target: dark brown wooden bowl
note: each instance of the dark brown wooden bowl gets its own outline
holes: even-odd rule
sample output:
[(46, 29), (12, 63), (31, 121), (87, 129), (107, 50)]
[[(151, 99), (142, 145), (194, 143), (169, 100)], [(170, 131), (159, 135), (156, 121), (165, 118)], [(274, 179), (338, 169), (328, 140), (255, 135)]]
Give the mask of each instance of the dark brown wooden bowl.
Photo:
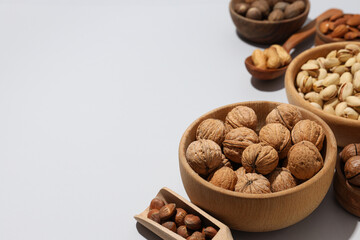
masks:
[(231, 0), (229, 8), (231, 17), (235, 25), (238, 32), (243, 38), (255, 43), (268, 44), (279, 43), (283, 42), (291, 35), (299, 29), (300, 29), (303, 24), (306, 20), (309, 13), (310, 8), (310, 4), (309, 0), (304, 0), (306, 4), (306, 8), (303, 13), (293, 18), (279, 21), (275, 22), (271, 22), (267, 20), (253, 20), (240, 15), (234, 11), (234, 7), (236, 3), (242, 2), (242, 0)]

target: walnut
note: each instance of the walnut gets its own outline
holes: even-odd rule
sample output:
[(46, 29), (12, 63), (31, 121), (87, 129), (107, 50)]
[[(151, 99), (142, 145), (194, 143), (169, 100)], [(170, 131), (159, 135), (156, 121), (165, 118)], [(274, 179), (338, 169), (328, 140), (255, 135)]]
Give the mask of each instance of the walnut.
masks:
[(323, 159), (319, 151), (316, 146), (312, 143), (308, 141), (301, 141), (290, 148), (288, 155), (288, 165), (287, 167), (293, 175), (297, 178), (301, 180), (305, 180), (309, 179), (315, 175), (323, 166)]
[(209, 181), (211, 183), (219, 187), (233, 191), (235, 189), (235, 185), (237, 182), (237, 176), (235, 172), (230, 168), (226, 167), (222, 167), (215, 172)]
[(353, 184), (354, 185), (360, 187), (360, 156), (353, 156), (347, 160), (345, 164), (344, 169), (345, 176), (349, 183)]
[(270, 187), (272, 192), (277, 192), (285, 190), (296, 186), (297, 184), (295, 179), (292, 175), (290, 171), (286, 168), (276, 168), (269, 176), (268, 178), (270, 182)]
[(304, 140), (309, 141), (316, 145), (319, 151), (322, 149), (325, 135), (323, 128), (317, 123), (314, 121), (306, 119), (307, 120), (302, 120), (297, 123), (294, 127), (291, 133), (292, 140), (294, 144), (295, 144)]
[(352, 143), (354, 144), (349, 144), (343, 148), (343, 149), (340, 153), (340, 158), (345, 162), (350, 158), (354, 156), (356, 156), (360, 155), (360, 143)]
[(245, 193), (259, 194), (264, 193), (269, 193), (271, 192), (270, 187), (270, 183), (267, 178), (260, 174), (254, 173), (246, 173), (243, 178), (239, 178), (237, 183), (235, 186), (235, 191)]
[(290, 130), (293, 128), (296, 123), (302, 119), (302, 116), (299, 110), (294, 106), (287, 104), (281, 104), (276, 107), (268, 114), (266, 118), (266, 122), (267, 124), (272, 123), (280, 123), (282, 124)]
[(291, 145), (290, 132), (285, 126), (279, 123), (271, 123), (266, 125), (260, 130), (259, 135), (260, 141), (264, 142), (268, 144), (274, 148), (278, 153), (279, 155), (279, 159), (282, 159), (286, 157), (289, 149), (290, 149)]
[(244, 167), (239, 167), (241, 168), (238, 168), (235, 172), (238, 178), (238, 179), (244, 177), (246, 173), (246, 171)]
[(211, 140), (200, 139), (191, 143), (188, 147), (186, 151), (186, 157), (187, 161), (194, 171), (201, 175), (207, 175), (219, 166), (223, 160), (220, 146)]
[(253, 109), (250, 108), (245, 106), (237, 106), (228, 113), (225, 119), (225, 127), (227, 132), (228, 132), (233, 129), (241, 127), (246, 127), (251, 129), (256, 130), (257, 122), (257, 116)]
[(198, 127), (196, 133), (196, 138), (197, 140), (202, 139), (207, 139), (212, 140), (221, 146), (222, 143), (225, 137), (225, 126), (223, 122), (223, 121), (216, 119), (207, 119), (203, 121), (202, 121)]
[(226, 134), (225, 139), (223, 142), (223, 150), (226, 157), (232, 161), (239, 163), (241, 163), (241, 160), (242, 154), (246, 147), (247, 147), (252, 144), (260, 142), (258, 136), (254, 130), (245, 127), (241, 127), (232, 130)]
[(247, 170), (245, 171), (250, 173), (255, 172), (260, 173), (264, 175), (268, 174), (274, 170), (277, 167), (279, 160), (278, 154), (276, 150), (272, 147), (268, 145), (258, 144), (252, 144), (245, 149), (242, 155), (242, 165)]

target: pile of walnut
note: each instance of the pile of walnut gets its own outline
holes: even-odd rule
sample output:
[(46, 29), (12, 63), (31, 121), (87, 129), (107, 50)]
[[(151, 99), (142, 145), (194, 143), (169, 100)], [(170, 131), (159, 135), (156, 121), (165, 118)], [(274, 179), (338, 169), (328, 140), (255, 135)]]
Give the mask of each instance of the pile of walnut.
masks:
[(165, 204), (164, 201), (159, 198), (154, 198), (151, 202), (149, 207), (149, 211), (147, 217), (152, 220), (160, 224), (166, 228), (178, 234), (184, 238), (188, 240), (200, 240), (211, 239), (217, 234), (217, 230), (213, 227), (209, 226), (202, 229), (202, 223), (201, 219), (197, 216), (192, 214), (188, 214), (185, 210), (181, 208), (176, 208), (176, 203), (171, 203)]
[(341, 150), (340, 157), (344, 164), (344, 173), (346, 178), (349, 183), (355, 186), (360, 187), (360, 143), (355, 143), (347, 145), (342, 151)]
[(301, 71), (297, 74), (296, 81), (296, 86), (301, 97), (308, 101), (313, 106), (330, 114), (351, 119), (360, 120), (360, 46), (356, 44), (348, 44), (344, 49), (334, 50), (327, 54), (327, 56), (309, 60), (301, 66)]
[(263, 51), (259, 49), (254, 50), (251, 57), (254, 65), (258, 68), (263, 69), (275, 69), (288, 65), (291, 61), (291, 57), (290, 55), (282, 46), (274, 44), (268, 48)]
[(235, 4), (234, 7), (235, 12), (248, 18), (255, 20), (281, 21), (280, 20), (293, 18), (301, 14), (305, 10), (306, 6), (304, 1), (298, 0), (297, 1), (291, 0), (280, 1), (278, 0), (245, 0)]
[(271, 111), (266, 118), (266, 125), (256, 132), (257, 122), (257, 116), (253, 109), (245, 106), (237, 106), (228, 113), (224, 122), (218, 119), (207, 119), (200, 123), (197, 129), (196, 138), (188, 147), (186, 153), (187, 161), (194, 171), (214, 185), (229, 190), (245, 193), (266, 193), (282, 191), (294, 187), (298, 184), (311, 178), (323, 167), (323, 159), (320, 153), (325, 136), (322, 127), (314, 121), (308, 120), (302, 120), (301, 114), (297, 108), (288, 104), (281, 104)]

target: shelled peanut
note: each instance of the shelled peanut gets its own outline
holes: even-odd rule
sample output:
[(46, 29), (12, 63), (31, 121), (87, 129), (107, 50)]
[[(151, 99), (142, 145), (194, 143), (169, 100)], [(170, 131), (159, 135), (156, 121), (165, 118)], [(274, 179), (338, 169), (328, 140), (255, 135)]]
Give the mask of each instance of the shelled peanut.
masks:
[(164, 227), (176, 233), (182, 237), (188, 240), (202, 240), (211, 239), (217, 234), (217, 230), (211, 226), (203, 227), (202, 222), (200, 217), (196, 215), (188, 213), (187, 211), (182, 208), (177, 208), (176, 203), (170, 203), (166, 204), (162, 199), (155, 197), (151, 202), (149, 207), (149, 211), (147, 217), (152, 220), (160, 224)]
[(360, 40), (360, 14), (348, 14), (341, 13), (331, 16), (330, 18), (323, 21), (319, 24), (319, 29), (321, 33), (336, 40)]
[(345, 177), (348, 182), (354, 186), (359, 187), (360, 187), (360, 143), (351, 143), (353, 144), (349, 144), (345, 147), (343, 149), (339, 154), (343, 164), (343, 168)]
[(282, 46), (274, 44), (268, 48), (263, 51), (259, 49), (254, 50), (251, 57), (254, 65), (258, 68), (263, 69), (274, 69), (282, 67), (288, 65), (291, 61), (291, 57), (290, 55)]
[(360, 46), (356, 44), (347, 44), (344, 49), (334, 50), (327, 54), (327, 56), (309, 60), (301, 66), (301, 71), (297, 74), (296, 81), (296, 86), (300, 95), (313, 106), (330, 114), (342, 117), (356, 120), (360, 120)]
[[(257, 132), (258, 119), (254, 110), (245, 106), (238, 106), (232, 109), (226, 116), (224, 121), (217, 119), (207, 119), (199, 124), (197, 132), (206, 132), (207, 134), (196, 135), (196, 140), (189, 145), (186, 151), (186, 159), (192, 169), (215, 186), (232, 191), (257, 194), (276, 192), (294, 187), (300, 182), (310, 179), (323, 167), (323, 159), (320, 153), (322, 148), (325, 135), (321, 126), (314, 121), (303, 119), (299, 110), (294, 106), (287, 104), (281, 104), (272, 110), (266, 117), (266, 124)], [(216, 144), (215, 140), (224, 139)]]

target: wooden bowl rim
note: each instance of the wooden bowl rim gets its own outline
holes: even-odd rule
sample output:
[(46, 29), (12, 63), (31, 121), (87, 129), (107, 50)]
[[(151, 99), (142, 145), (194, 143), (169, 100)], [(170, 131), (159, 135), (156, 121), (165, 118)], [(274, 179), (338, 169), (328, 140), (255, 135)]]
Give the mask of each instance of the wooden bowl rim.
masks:
[[(330, 42), (333, 43), (331, 42), (337, 43), (346, 41), (351, 42), (359, 42), (360, 40), (352, 40), (338, 39), (340, 40), (334, 39), (332, 38), (327, 36), (320, 31), (320, 24), (324, 21), (328, 20), (330, 18), (325, 18), (320, 21), (317, 21), (316, 24), (316, 34), (330, 43)], [(350, 14), (348, 13), (343, 13), (346, 14)]]
[(332, 162), (337, 160), (335, 159), (331, 160), (331, 156), (337, 155), (337, 146), (335, 137), (332, 131), (325, 121), (324, 121), (313, 113), (303, 108), (293, 105), (291, 105), (307, 113), (311, 116), (324, 127), (325, 134), (327, 143), (326, 152), (326, 156), (324, 160), (324, 165), (322, 169), (314, 176), (310, 179), (300, 184), (295, 187), (278, 192), (273, 193), (261, 194), (255, 194), (243, 193), (227, 190), (216, 186), (207, 181), (198, 175), (190, 166), (187, 162), (185, 154), (186, 150), (185, 145), (185, 140), (189, 134), (191, 129), (200, 123), (204, 119), (208, 118), (212, 115), (224, 108), (233, 108), (240, 105), (247, 106), (249, 103), (254, 104), (282, 104), (284, 103), (269, 101), (247, 101), (245, 102), (241, 102), (225, 105), (214, 109), (204, 114), (191, 123), (190, 125), (183, 134), (179, 146), (179, 164), (182, 164), (185, 169), (193, 179), (198, 182), (206, 188), (209, 188), (213, 191), (233, 197), (252, 199), (269, 199), (278, 198), (282, 197), (286, 195), (291, 195), (303, 190), (312, 184), (320, 180), (320, 179), (325, 173), (329, 171), (331, 166), (336, 164), (332, 164)]
[(244, 17), (236, 12), (235, 11), (232, 6), (233, 4), (236, 0), (231, 0), (229, 4), (229, 9), (232, 15), (236, 16), (241, 19), (248, 22), (258, 24), (270, 25), (274, 25), (279, 24), (292, 22), (300, 19), (303, 17), (308, 15), (310, 10), (310, 1), (308, 0), (304, 0), (306, 3), (306, 7), (304, 11), (299, 15), (293, 18), (280, 20), (281, 21), (270, 21), (266, 19), (267, 20), (256, 20)]
[(295, 87), (295, 79), (291, 78), (292, 72), (295, 72), (295, 68), (302, 64), (302, 63), (305, 58), (305, 62), (310, 59), (308, 56), (315, 52), (321, 51), (325, 49), (329, 49), (328, 53), (332, 50), (342, 48), (349, 44), (356, 44), (360, 46), (360, 42), (346, 41), (331, 43), (321, 45), (307, 50), (303, 52), (293, 59), (289, 65), (286, 71), (285, 76), (285, 87), (288, 92), (295, 98), (298, 103), (307, 108), (311, 109), (311, 113), (312, 112), (324, 119), (331, 121), (331, 122), (343, 125), (347, 125), (351, 127), (355, 127), (360, 128), (360, 121), (358, 120), (350, 119), (332, 115), (316, 108), (311, 105), (311, 104), (301, 97)]

